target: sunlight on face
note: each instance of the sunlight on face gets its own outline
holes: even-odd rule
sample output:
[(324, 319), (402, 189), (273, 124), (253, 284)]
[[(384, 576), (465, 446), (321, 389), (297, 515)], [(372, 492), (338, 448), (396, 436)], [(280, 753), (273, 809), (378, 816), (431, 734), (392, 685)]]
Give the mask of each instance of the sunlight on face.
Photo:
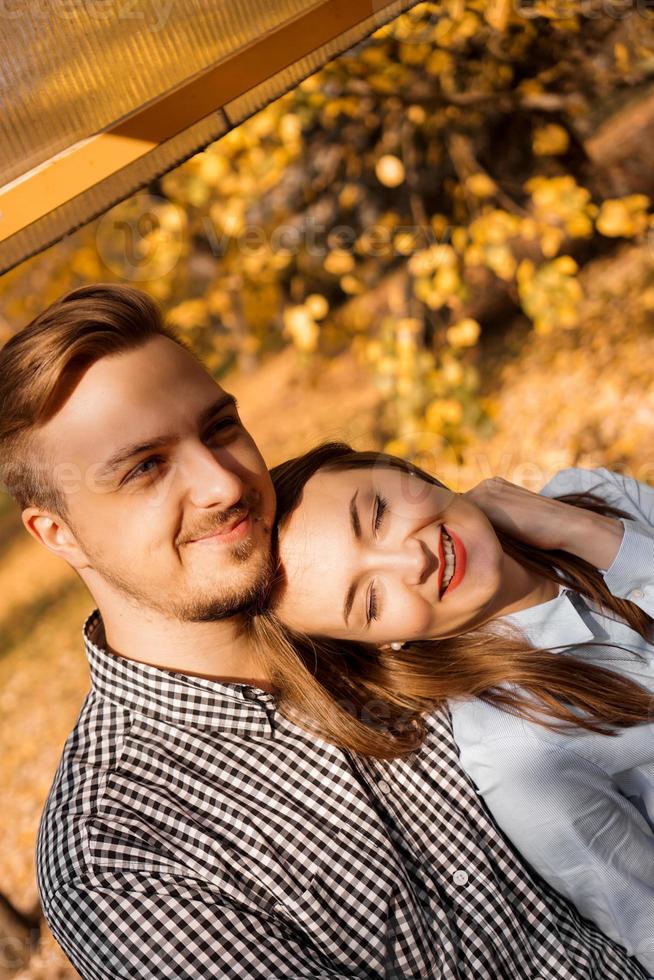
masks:
[(274, 491), (264, 460), (239, 418), (235, 403), (191, 355), (166, 337), (157, 337), (138, 348), (100, 359), (88, 369), (65, 404), (41, 432), (55, 466), (77, 476), (64, 487), (72, 529), (89, 562), (83, 573), (91, 590), (101, 582), (144, 605), (179, 619), (214, 619), (262, 586), (271, 565), (270, 539), (274, 512)]
[(287, 583), (276, 608), (282, 620), (293, 628), (314, 634), (380, 643), (449, 636), (489, 620), (501, 584), (503, 553), (491, 524), (479, 508), (448, 489), (384, 465), (358, 469), (320, 470), (306, 483), (300, 503), (279, 533), (279, 552)]

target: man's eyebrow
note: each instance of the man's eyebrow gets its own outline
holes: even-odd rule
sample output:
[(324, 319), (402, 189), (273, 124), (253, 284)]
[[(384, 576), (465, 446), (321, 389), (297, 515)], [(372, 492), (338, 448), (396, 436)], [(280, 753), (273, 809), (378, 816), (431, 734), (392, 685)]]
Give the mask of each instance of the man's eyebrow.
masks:
[[(349, 508), (350, 521), (353, 534), (356, 539), (361, 539), (361, 524), (356, 504), (358, 489), (356, 489), (350, 501)], [(346, 625), (348, 625), (348, 621), (352, 608), (356, 591), (356, 584), (352, 583), (349, 588), (346, 595), (343, 608), (343, 615)]]
[[(96, 479), (103, 480), (110, 478), (126, 463), (136, 456), (158, 449), (174, 440), (171, 435), (162, 435), (153, 439), (121, 447), (106, 461), (96, 473)], [(222, 410), (228, 407), (238, 408), (236, 400), (232, 395), (225, 393), (203, 410), (198, 417), (198, 427), (202, 428), (216, 415)]]

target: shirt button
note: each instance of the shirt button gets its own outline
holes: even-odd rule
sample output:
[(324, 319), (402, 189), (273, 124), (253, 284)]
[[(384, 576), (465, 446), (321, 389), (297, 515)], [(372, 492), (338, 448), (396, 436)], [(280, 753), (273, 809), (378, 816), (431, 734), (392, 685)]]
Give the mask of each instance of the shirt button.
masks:
[(462, 870), (457, 870), (453, 875), (453, 879), (456, 885), (467, 885), (469, 878), (468, 873)]
[(631, 591), (630, 596), (631, 599), (638, 599), (643, 598), (644, 594), (643, 590), (639, 589), (635, 589)]
[(384, 794), (389, 794), (391, 791), (391, 785), (385, 780), (382, 779), (378, 781), (377, 785), (380, 791)]
[(250, 687), (244, 686), (242, 689), (242, 697), (247, 700), (253, 701), (257, 700), (257, 694), (255, 690)]

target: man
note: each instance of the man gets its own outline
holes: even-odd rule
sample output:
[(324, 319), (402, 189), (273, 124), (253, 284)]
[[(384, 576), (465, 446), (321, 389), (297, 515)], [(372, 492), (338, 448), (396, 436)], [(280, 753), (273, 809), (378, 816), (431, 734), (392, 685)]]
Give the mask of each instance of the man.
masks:
[(528, 871), (497, 830), (459, 765), (448, 716), (438, 711), (427, 718), (429, 735), (418, 753), (391, 760), (361, 757), (314, 737), (278, 711), (274, 670), (252, 645), (247, 610), (256, 606), (270, 581), (273, 496), (266, 468), (232, 401), (162, 323), (158, 309), (145, 294), (126, 286), (96, 285), (74, 290), (43, 313), (0, 352), (0, 455), (3, 479), (20, 504), (26, 530), (75, 569), (98, 605), (83, 628), (92, 684), (62, 756), (39, 828), (36, 871), (45, 916), (57, 940), (85, 980), (198, 980), (202, 978), (527, 978), (547, 980), (643, 978), (641, 967)]

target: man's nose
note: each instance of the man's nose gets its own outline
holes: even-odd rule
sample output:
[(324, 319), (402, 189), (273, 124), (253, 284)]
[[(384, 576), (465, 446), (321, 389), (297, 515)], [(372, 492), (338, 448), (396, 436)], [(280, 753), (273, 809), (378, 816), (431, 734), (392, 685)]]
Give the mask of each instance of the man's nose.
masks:
[(234, 505), (243, 497), (246, 488), (243, 480), (237, 471), (231, 453), (213, 451), (208, 447), (201, 445), (189, 452), (183, 464), (185, 468), (185, 478), (187, 483), (189, 500), (198, 508), (210, 508), (217, 507), (222, 510)]

